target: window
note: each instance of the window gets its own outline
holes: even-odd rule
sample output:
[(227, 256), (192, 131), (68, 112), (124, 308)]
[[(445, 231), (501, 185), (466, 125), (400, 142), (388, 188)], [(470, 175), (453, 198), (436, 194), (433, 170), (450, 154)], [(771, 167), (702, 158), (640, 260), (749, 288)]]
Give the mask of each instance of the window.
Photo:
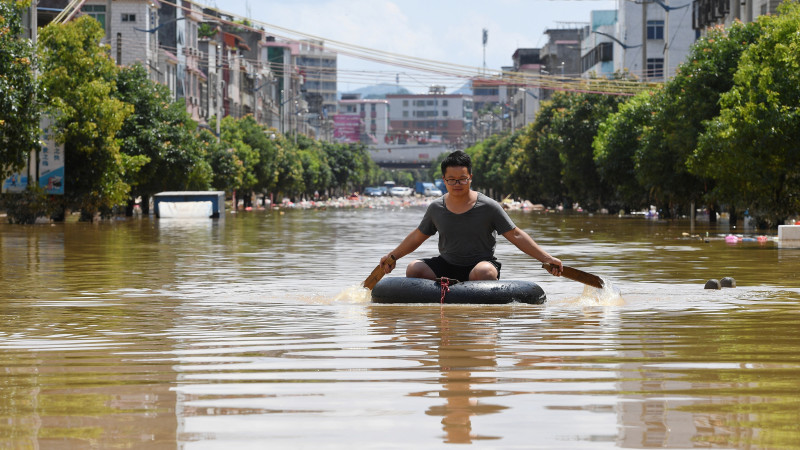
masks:
[(444, 99), (443, 101), (442, 99), (442, 106), (446, 106), (444, 107), (448, 106), (448, 100)]
[(662, 78), (664, 75), (664, 68), (663, 66), (664, 62), (664, 58), (647, 58), (647, 78)]
[(84, 5), (81, 9), (82, 12), (98, 21), (105, 30), (106, 27), (106, 9), (105, 5)]
[(402, 117), (407, 118), (408, 116), (408, 111), (403, 111)]
[(475, 89), (474, 90), (474, 95), (479, 96), (495, 96), (499, 95), (499, 88), (477, 88)]
[(608, 42), (604, 42), (599, 44), (587, 54), (582, 57), (581, 64), (582, 72), (586, 72), (599, 63), (613, 60), (613, 50), (612, 43)]
[(664, 40), (664, 20), (647, 20), (647, 40)]
[(408, 100), (403, 100), (402, 105), (402, 106), (406, 107), (410, 105), (409, 104)]
[(122, 22), (136, 22), (136, 16), (135, 14), (123, 13), (121, 19)]

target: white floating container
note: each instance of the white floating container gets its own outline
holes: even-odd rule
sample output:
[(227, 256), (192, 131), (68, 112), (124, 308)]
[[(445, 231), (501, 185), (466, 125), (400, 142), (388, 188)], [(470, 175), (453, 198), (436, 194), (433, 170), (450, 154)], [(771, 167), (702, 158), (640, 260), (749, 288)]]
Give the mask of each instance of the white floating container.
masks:
[(800, 225), (779, 225), (778, 230), (778, 244), (779, 248), (800, 248)]
[(219, 218), (224, 212), (225, 193), (222, 191), (175, 191), (171, 192), (162, 192), (154, 195), (154, 209), (157, 218)]

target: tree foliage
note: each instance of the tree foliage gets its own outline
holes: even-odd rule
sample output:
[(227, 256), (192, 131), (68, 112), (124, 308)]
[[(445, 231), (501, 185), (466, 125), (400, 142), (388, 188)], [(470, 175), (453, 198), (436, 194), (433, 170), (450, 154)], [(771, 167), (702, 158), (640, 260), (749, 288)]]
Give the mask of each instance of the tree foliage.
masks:
[(709, 122), (690, 163), (694, 170), (716, 180), (716, 193), (724, 200), (750, 209), (753, 214), (774, 225), (782, 222), (800, 209), (800, 91), (800, 6), (795, 3), (786, 3), (781, 7), (779, 16), (759, 18), (757, 25), (760, 29), (756, 41), (742, 52), (731, 90), (722, 95), (720, 114)]
[(640, 140), (645, 128), (650, 126), (656, 105), (653, 99), (654, 93), (645, 91), (632, 98), (620, 106), (619, 110), (610, 116), (599, 125), (598, 133), (593, 142), (594, 154), (594, 159), (601, 181), (613, 189), (613, 202), (630, 208), (639, 208), (647, 206), (648, 197), (647, 192), (637, 177), (638, 170), (637, 155), (640, 144)]
[(654, 109), (649, 125), (643, 128), (641, 143), (637, 153), (638, 177), (653, 201), (675, 210), (686, 209), (687, 203), (705, 199), (713, 204), (715, 199), (707, 194), (714, 183), (701, 173), (690, 171), (686, 163), (697, 147), (698, 138), (705, 130), (706, 123), (718, 115), (720, 110), (719, 98), (733, 86), (733, 75), (737, 68), (740, 55), (760, 34), (760, 25), (735, 23), (728, 30), (720, 27), (709, 29), (706, 36), (696, 42), (685, 62), (680, 65), (676, 75), (654, 99), (659, 103)]
[(117, 98), (133, 106), (133, 113), (127, 117), (118, 133), (121, 153), (132, 156), (139, 156), (146, 162), (138, 173), (129, 175), (128, 182), (132, 187), (131, 197), (148, 197), (162, 191), (183, 190), (207, 190), (210, 186), (212, 176), (211, 169), (195, 135), (196, 123), (192, 121), (183, 104), (178, 102), (172, 102), (168, 88), (149, 79), (146, 69), (140, 64), (120, 69), (116, 79)]
[[(800, 135), (800, 41), (800, 5), (786, 4), (778, 16), (763, 16), (753, 23), (710, 29), (694, 46), (674, 77), (661, 88), (632, 97), (558, 92), (542, 104), (535, 121), (521, 130), (491, 137), (466, 150), (473, 156), (476, 186), (504, 196), (509, 194), (549, 205), (580, 203), (591, 210), (607, 207), (640, 208), (653, 201), (667, 211), (682, 213), (691, 202), (721, 203), (730, 210), (747, 208), (773, 226), (800, 210), (800, 157), (796, 144)], [(85, 16), (65, 25), (50, 25), (40, 32), (41, 91), (37, 97), (30, 45), (19, 39), (21, 2), (0, 0), (0, 162), (4, 173), (21, 167), (38, 140), (38, 111), (45, 111), (56, 119), (56, 138), (65, 145), (65, 208), (80, 208), (86, 217), (140, 195), (146, 197), (162, 190), (220, 190), (298, 197), (320, 194), (340, 195), (391, 179), (402, 185), (440, 176), (438, 160), (429, 173), (381, 170), (373, 163), (365, 146), (316, 141), (301, 135), (285, 136), (256, 122), (251, 116), (223, 119), (220, 137), (196, 126), (181, 103), (171, 102), (169, 90), (148, 80), (147, 70), (140, 66), (118, 69), (100, 44), (105, 33), (93, 19)], [(31, 195), (30, 202), (38, 204), (43, 198)]]
[(56, 140), (64, 143), (65, 155), (65, 207), (79, 208), (85, 217), (91, 217), (97, 212), (108, 212), (114, 206), (125, 202), (131, 186), (125, 181), (147, 161), (143, 156), (131, 157), (120, 152), (117, 134), (134, 108), (116, 97), (116, 84), (117, 68), (108, 56), (108, 47), (100, 44), (105, 34), (100, 24), (87, 15), (64, 25), (48, 25), (40, 33), (43, 98), (56, 120)]
[(37, 102), (37, 85), (33, 70), (34, 50), (30, 40), (23, 38), (21, 17), (29, 2), (2, 0), (0, 4), (0, 181), (23, 168), (31, 151), (38, 150), (39, 128), (39, 106)]

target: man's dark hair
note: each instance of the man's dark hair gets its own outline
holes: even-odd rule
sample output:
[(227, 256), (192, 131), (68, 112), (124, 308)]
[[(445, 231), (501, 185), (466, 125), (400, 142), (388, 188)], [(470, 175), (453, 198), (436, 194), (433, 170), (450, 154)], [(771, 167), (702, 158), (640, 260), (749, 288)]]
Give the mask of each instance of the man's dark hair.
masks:
[(447, 167), (466, 167), (471, 176), (471, 159), (469, 155), (463, 151), (458, 150), (451, 153), (442, 161), (441, 166), (441, 171), (444, 176)]

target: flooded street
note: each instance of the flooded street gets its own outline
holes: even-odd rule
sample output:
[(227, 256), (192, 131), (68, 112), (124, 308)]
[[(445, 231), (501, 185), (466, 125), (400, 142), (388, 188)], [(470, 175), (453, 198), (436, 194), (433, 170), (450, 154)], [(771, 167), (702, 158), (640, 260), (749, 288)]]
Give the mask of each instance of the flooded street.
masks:
[[(511, 211), (511, 218), (563, 263), (604, 277), (608, 292), (598, 292), (573, 281), (551, 276), (501, 237), (497, 243), (503, 278), (537, 281), (549, 296), (545, 305), (466, 306), (448, 305), (372, 305), (360, 284), (375, 266), (421, 220), (423, 207), (239, 212), (218, 220), (135, 219), (110, 223), (22, 226), (0, 225), (0, 448), (439, 448), (463, 442), (490, 448), (797, 448), (800, 436), (800, 249), (779, 249), (775, 241), (726, 243), (727, 228), (630, 218)], [(397, 277), (413, 257), (436, 255), (436, 237), (398, 264)], [(705, 280), (735, 277), (736, 289), (703, 290)]]

